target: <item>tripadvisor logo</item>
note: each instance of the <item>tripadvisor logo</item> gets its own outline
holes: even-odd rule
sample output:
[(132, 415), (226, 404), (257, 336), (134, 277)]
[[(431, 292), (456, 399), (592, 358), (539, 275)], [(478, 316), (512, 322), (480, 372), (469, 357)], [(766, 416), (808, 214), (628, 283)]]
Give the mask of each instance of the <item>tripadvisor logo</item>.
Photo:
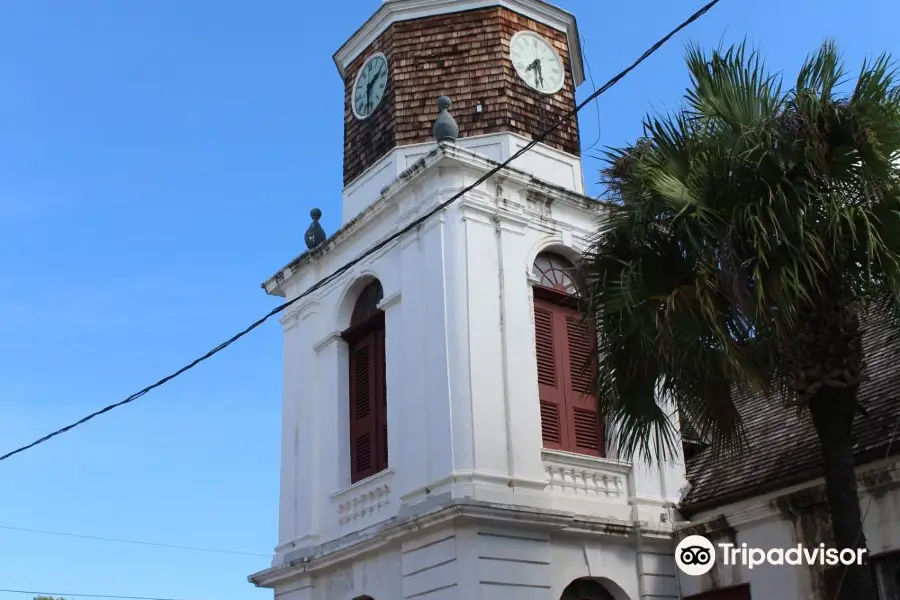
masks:
[[(721, 563), (726, 566), (743, 565), (749, 569), (766, 564), (775, 566), (792, 565), (800, 566), (825, 565), (829, 566), (862, 564), (866, 549), (846, 549), (826, 548), (824, 544), (811, 548), (805, 548), (799, 544), (794, 547), (765, 549), (749, 547), (745, 542), (739, 546), (729, 543), (719, 543), (719, 548)], [(675, 553), (676, 566), (687, 575), (698, 576), (709, 572), (715, 564), (717, 559), (716, 547), (707, 538), (697, 535), (685, 537), (677, 546)]]
[(675, 552), (675, 562), (681, 571), (688, 575), (695, 576), (703, 575), (712, 569), (716, 561), (715, 548), (707, 538), (697, 535), (692, 535), (684, 538), (677, 546)]

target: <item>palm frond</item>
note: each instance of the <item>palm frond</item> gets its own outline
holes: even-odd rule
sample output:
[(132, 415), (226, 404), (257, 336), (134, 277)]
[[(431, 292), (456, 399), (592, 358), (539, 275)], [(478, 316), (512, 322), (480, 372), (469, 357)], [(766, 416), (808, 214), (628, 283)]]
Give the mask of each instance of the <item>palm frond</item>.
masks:
[(806, 59), (792, 90), (782, 91), (780, 78), (768, 72), (758, 53), (741, 44), (707, 53), (696, 46), (687, 47), (686, 60), (691, 79), (682, 110), (645, 118), (643, 137), (631, 147), (607, 150), (605, 175), (611, 204), (609, 218), (582, 262), (587, 289), (585, 311), (599, 332), (601, 409), (621, 453), (653, 460), (671, 451), (677, 438), (669, 416), (674, 407), (699, 427), (706, 438), (723, 451), (741, 449), (743, 427), (734, 402), (735, 392), (780, 393), (786, 388), (780, 350), (812, 308), (837, 295), (848, 303), (878, 302), (900, 315), (900, 186), (896, 157), (900, 156), (900, 97), (896, 70), (887, 54), (863, 65), (854, 87), (841, 97), (848, 79), (836, 46), (828, 41)]

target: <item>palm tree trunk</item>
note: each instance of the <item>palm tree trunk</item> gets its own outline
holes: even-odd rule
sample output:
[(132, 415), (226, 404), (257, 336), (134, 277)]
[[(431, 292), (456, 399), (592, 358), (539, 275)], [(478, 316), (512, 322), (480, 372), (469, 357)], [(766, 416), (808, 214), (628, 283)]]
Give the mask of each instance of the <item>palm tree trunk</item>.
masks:
[(835, 547), (841, 549), (865, 549), (863, 565), (838, 566), (845, 571), (837, 600), (877, 600), (877, 589), (868, 559), (867, 543), (862, 527), (863, 523), (859, 500), (854, 458), (854, 445), (852, 433), (852, 426), (856, 411), (855, 397), (858, 386), (846, 389), (826, 388), (819, 391), (809, 403), (813, 422), (821, 444), (824, 468), (826, 496), (830, 512)]

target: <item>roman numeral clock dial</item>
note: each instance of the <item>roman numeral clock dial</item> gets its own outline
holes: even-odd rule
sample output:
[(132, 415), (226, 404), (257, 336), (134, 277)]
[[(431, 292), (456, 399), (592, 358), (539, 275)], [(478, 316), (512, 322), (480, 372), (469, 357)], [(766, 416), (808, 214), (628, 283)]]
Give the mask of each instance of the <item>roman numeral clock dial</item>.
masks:
[(365, 119), (371, 115), (384, 97), (388, 81), (388, 63), (384, 54), (376, 53), (366, 60), (357, 74), (352, 93), (351, 104), (355, 117), (360, 120)]
[(510, 59), (518, 75), (529, 87), (545, 94), (554, 94), (563, 88), (565, 78), (564, 67), (559, 55), (548, 41), (536, 33), (529, 31), (520, 31), (513, 36), (510, 43)]

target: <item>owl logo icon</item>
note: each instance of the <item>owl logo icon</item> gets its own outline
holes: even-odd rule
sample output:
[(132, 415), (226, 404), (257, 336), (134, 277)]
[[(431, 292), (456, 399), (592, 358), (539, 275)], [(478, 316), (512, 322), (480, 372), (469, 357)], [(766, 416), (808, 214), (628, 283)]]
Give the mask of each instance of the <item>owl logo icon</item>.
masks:
[(697, 535), (691, 535), (680, 541), (675, 550), (675, 561), (680, 570), (687, 575), (696, 576), (705, 574), (711, 570), (715, 563), (715, 547), (707, 538)]

